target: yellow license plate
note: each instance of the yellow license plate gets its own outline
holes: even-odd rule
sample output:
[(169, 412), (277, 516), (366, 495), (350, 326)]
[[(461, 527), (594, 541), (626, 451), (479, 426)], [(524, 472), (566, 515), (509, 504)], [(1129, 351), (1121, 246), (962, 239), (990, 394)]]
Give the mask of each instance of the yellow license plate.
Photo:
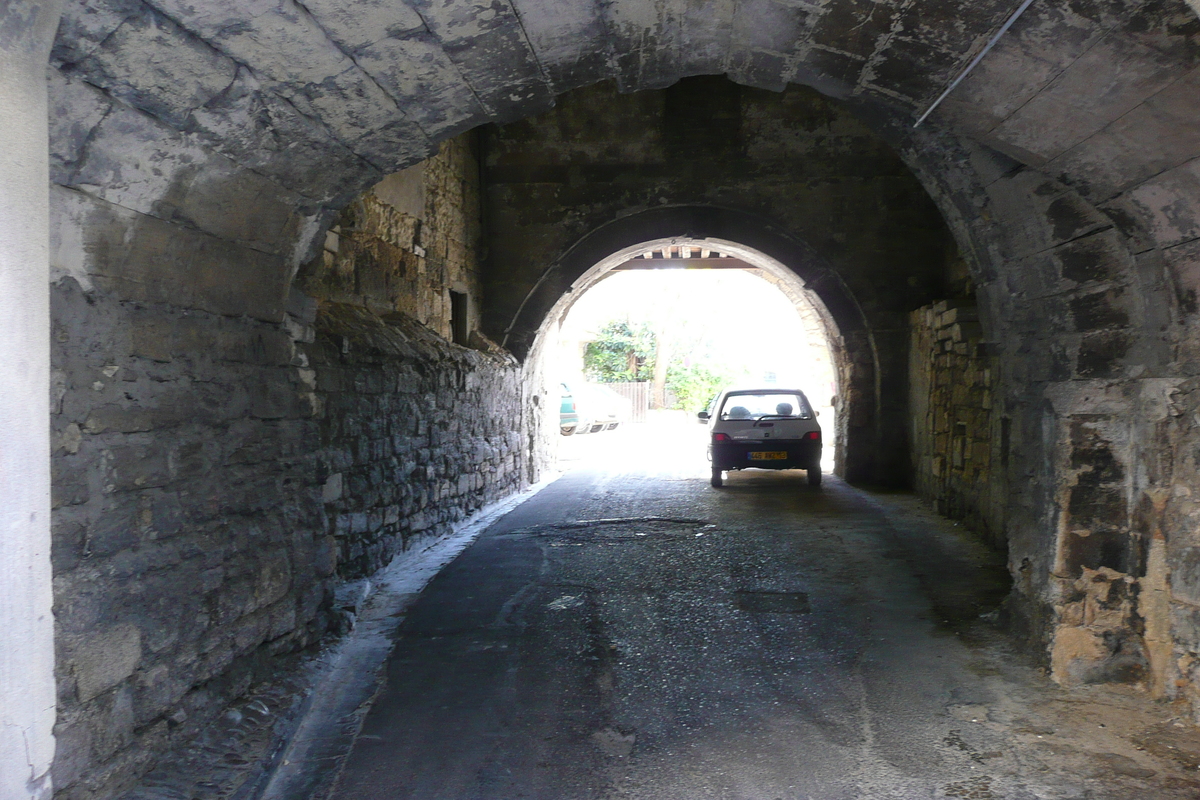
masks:
[(753, 451), (748, 453), (749, 460), (787, 460), (787, 452), (771, 451)]

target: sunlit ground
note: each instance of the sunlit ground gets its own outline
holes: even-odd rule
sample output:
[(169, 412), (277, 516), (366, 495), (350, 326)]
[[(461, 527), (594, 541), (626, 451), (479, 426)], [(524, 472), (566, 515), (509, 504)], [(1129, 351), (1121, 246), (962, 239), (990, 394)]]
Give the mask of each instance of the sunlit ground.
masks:
[[(652, 412), (650, 421), (643, 423), (623, 423), (615, 430), (559, 438), (559, 470), (566, 472), (579, 468), (646, 472), (707, 480), (711, 470), (706, 456), (708, 428), (697, 421), (694, 415), (680, 411)], [(822, 469), (828, 475), (833, 469), (833, 442), (827, 439), (823, 450)], [(743, 474), (752, 475), (754, 470), (745, 470)]]

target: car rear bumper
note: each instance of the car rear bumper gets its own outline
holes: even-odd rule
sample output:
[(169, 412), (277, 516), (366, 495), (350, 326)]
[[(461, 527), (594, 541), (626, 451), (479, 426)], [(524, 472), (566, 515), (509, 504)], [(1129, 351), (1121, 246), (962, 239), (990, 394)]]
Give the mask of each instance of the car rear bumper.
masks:
[[(750, 441), (741, 440), (730, 442), (713, 442), (711, 452), (713, 469), (728, 470), (748, 468), (777, 469), (806, 469), (819, 467), (821, 456), (821, 445), (820, 441), (798, 440), (782, 440)], [(785, 453), (784, 458), (753, 458), (752, 454)]]

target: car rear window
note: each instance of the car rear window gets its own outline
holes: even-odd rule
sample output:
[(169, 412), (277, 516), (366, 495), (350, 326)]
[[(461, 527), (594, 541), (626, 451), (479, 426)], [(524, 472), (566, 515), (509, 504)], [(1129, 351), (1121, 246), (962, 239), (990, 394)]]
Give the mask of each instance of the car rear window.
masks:
[(725, 420), (747, 419), (756, 420), (764, 417), (806, 419), (812, 418), (812, 412), (803, 395), (793, 392), (772, 392), (737, 394), (727, 396), (721, 410), (720, 419)]

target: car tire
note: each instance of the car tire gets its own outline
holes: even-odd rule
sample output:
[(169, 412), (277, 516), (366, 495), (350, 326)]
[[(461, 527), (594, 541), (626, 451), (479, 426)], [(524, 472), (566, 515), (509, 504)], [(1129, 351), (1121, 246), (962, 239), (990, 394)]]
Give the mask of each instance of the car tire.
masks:
[(810, 487), (819, 487), (822, 482), (822, 473), (819, 465), (809, 468), (806, 472), (807, 482)]
[(576, 425), (568, 425), (566, 426), (560, 426), (560, 432), (562, 436), (570, 436), (575, 433)]
[(722, 470), (713, 468), (711, 474), (711, 485), (715, 488), (721, 488), (723, 485), (723, 474)]

